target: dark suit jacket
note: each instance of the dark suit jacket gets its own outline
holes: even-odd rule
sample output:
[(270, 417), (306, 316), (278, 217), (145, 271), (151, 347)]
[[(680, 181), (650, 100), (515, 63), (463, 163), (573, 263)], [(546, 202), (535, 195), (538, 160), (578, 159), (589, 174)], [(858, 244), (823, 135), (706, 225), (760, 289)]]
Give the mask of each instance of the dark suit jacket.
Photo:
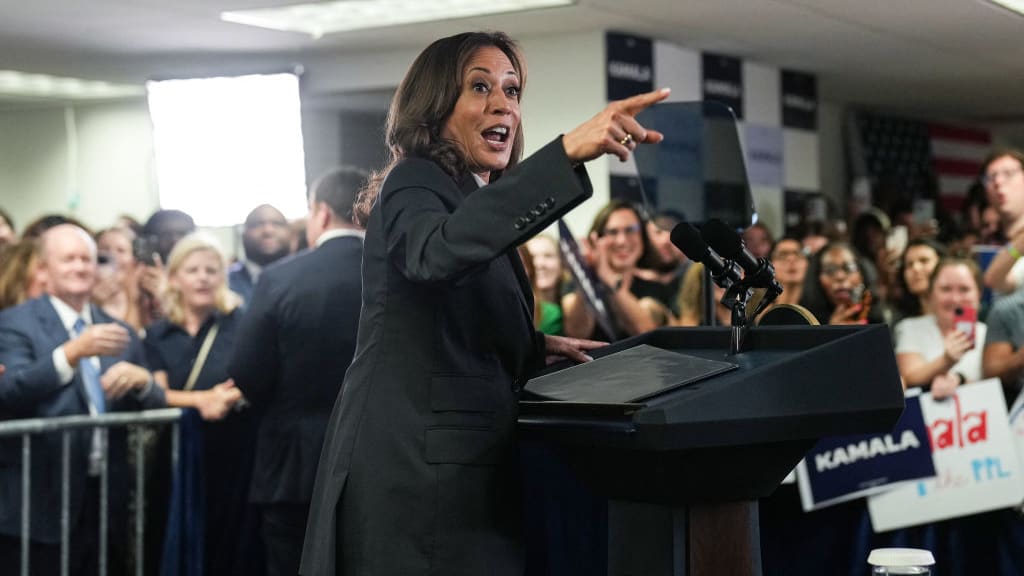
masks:
[(311, 507), (301, 573), (307, 576), (354, 574), (361, 576), (435, 574), (522, 574), (515, 439), (517, 389), (544, 360), (544, 338), (532, 328), (532, 295), (515, 247), (588, 197), (592, 191), (584, 170), (572, 168), (558, 139), (489, 186), (478, 190), (468, 175), (458, 184), (434, 163), (424, 159), (405, 159), (392, 169), (371, 212), (364, 246), (363, 301), (356, 355), (331, 418)]
[[(68, 334), (49, 298), (44, 296), (0, 312), (0, 361), (8, 369), (0, 381), (0, 413), (6, 418), (40, 418), (82, 414), (88, 414), (88, 395), (79, 370), (68, 385), (61, 385), (52, 361), (52, 351), (68, 340)], [(31, 462), (31, 539), (52, 544), (60, 541), (61, 478), (61, 433), (33, 436)], [(0, 534), (20, 536), (21, 494), (21, 438), (0, 439)], [(123, 428), (110, 433), (109, 467), (112, 511), (111, 530), (123, 529), (128, 475)], [(70, 510), (72, 527), (81, 507), (93, 431), (80, 429), (72, 432), (69, 475)], [(107, 401), (108, 410), (117, 411), (164, 407), (163, 391), (156, 385), (141, 399), (130, 393), (116, 401)], [(122, 360), (145, 366), (142, 347), (133, 330), (119, 321), (130, 332), (132, 342), (119, 357), (100, 357), (101, 372)], [(93, 323), (116, 322), (94, 305), (91, 310)]]
[(362, 239), (357, 237), (338, 237), (325, 242), (322, 246), (270, 267), (261, 275), (240, 328), (229, 372), (246, 397), (262, 415), (258, 433), (256, 457), (250, 494), (252, 501), (259, 503), (309, 502), (328, 420), (346, 371), (353, 357), (360, 309), (361, 283)]

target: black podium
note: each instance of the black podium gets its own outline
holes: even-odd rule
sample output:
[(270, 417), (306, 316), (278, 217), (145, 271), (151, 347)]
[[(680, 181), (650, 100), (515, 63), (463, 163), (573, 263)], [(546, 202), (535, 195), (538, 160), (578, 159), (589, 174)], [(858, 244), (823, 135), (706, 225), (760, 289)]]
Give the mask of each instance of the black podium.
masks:
[(597, 358), (643, 344), (698, 357), (733, 362), (739, 368), (637, 403), (607, 404), (531, 401), (528, 383), (518, 422), (522, 439), (556, 447), (579, 478), (596, 493), (608, 499), (608, 575), (691, 576), (757, 574), (760, 569), (756, 500), (770, 494), (821, 436), (888, 431), (902, 412), (904, 401), (888, 329), (881, 325), (858, 327), (804, 326), (769, 326), (752, 329), (746, 337), (745, 352), (729, 356), (729, 328), (665, 328), (611, 345), (593, 356)]

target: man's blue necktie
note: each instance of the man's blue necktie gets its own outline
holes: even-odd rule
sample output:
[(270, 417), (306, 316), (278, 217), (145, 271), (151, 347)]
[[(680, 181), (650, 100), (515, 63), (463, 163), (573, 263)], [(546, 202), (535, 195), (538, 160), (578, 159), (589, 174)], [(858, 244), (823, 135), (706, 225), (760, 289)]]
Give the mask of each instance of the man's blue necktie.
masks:
[[(93, 363), (91, 358), (81, 358), (79, 362), (79, 369), (91, 402), (97, 412), (101, 414), (105, 412), (105, 398), (100, 379), (100, 373), (98, 367)], [(76, 336), (81, 335), (86, 328), (86, 324), (82, 318), (78, 318), (73, 327)]]

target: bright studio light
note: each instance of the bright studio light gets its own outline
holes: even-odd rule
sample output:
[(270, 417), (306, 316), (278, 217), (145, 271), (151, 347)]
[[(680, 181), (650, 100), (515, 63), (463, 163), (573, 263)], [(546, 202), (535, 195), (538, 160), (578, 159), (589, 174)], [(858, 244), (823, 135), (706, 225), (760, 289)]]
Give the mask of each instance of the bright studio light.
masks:
[(150, 114), (153, 122), (160, 204), (162, 208), (183, 210), (191, 215), (199, 226), (222, 226), (240, 223), (251, 209), (265, 203), (278, 207), (289, 219), (306, 214), (305, 176), (298, 79), (294, 74), (272, 74), (147, 82)]

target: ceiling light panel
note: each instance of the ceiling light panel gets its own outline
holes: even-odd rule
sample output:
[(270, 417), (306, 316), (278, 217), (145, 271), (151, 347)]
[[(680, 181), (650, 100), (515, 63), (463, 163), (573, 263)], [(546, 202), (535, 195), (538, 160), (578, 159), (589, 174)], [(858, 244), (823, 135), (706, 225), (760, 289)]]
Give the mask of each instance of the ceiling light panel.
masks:
[(1023, 15), (1024, 15), (1024, 0), (988, 0), (990, 3), (1017, 13)]
[(62, 77), (39, 74), (31, 74), (18, 71), (0, 70), (0, 96), (10, 96), (59, 100), (97, 100), (145, 95), (144, 86), (127, 85), (68, 77)]
[(572, 5), (576, 0), (491, 0), (484, 2), (477, 0), (335, 0), (337, 1), (293, 5), (284, 7), (222, 12), (221, 17), (224, 21), (278, 30), (306, 33), (316, 38), (331, 33), (393, 26), (458, 18), (462, 18)]

